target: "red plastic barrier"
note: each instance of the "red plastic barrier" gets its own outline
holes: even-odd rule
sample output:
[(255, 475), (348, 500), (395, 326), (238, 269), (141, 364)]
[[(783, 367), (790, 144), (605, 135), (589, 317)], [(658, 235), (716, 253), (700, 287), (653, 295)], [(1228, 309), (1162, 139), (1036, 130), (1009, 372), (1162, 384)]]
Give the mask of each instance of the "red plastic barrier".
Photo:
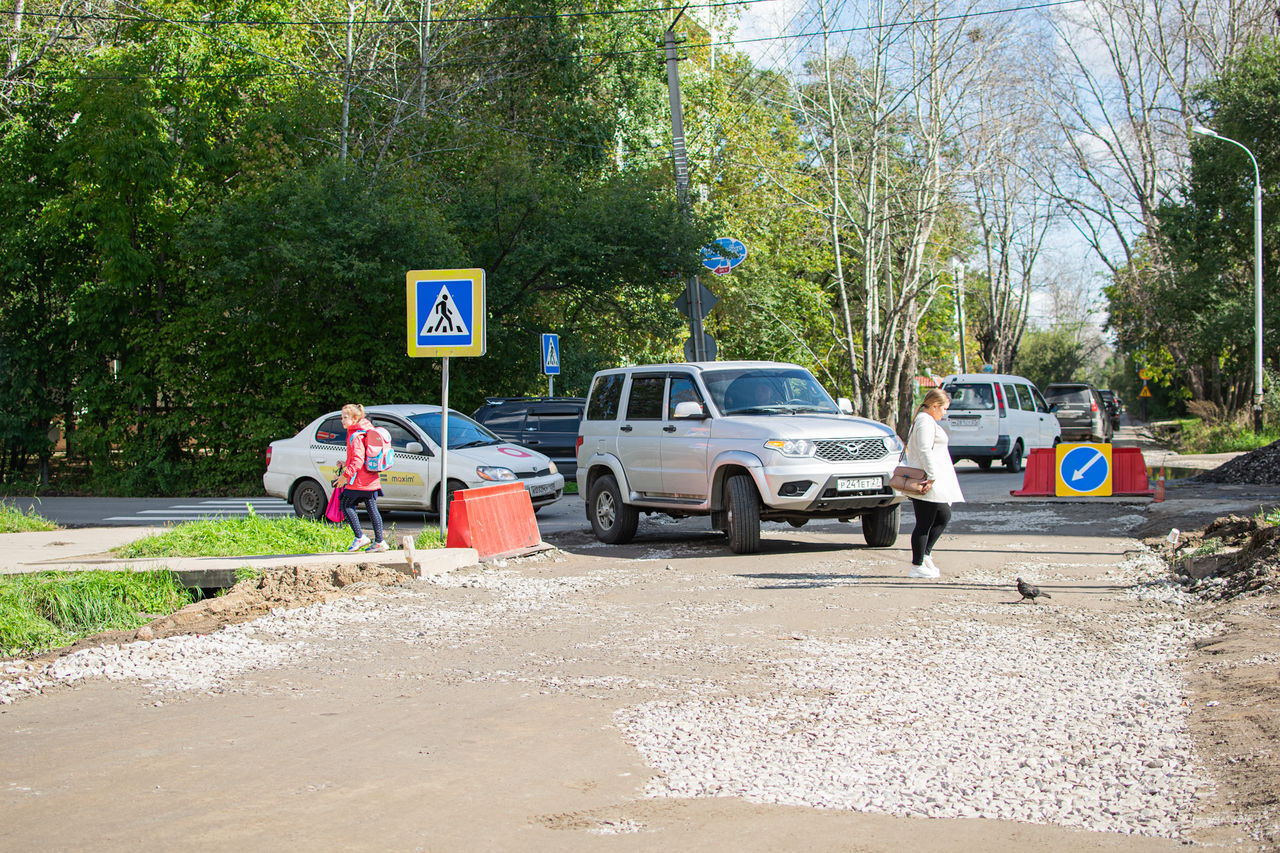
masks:
[(449, 509), (446, 548), (475, 548), (481, 559), (518, 555), (543, 547), (529, 495), (525, 487), (517, 482), (474, 489), (461, 490), (454, 493)]
[(1030, 452), (1024, 472), (1024, 481), (1022, 489), (1009, 492), (1014, 496), (1053, 496), (1055, 492), (1056, 451), (1052, 448), (1033, 448)]
[[(1124, 447), (1113, 447), (1111, 452), (1112, 464), (1112, 496), (1151, 496), (1154, 492), (1149, 486), (1144, 460), (1140, 448)], [(1054, 448), (1037, 448), (1031, 450), (1024, 473), (1023, 489), (1009, 492), (1014, 496), (1053, 497), (1056, 493), (1056, 452)]]
[(1155, 493), (1150, 487), (1144, 459), (1140, 448), (1128, 447), (1112, 447), (1112, 496), (1151, 496)]

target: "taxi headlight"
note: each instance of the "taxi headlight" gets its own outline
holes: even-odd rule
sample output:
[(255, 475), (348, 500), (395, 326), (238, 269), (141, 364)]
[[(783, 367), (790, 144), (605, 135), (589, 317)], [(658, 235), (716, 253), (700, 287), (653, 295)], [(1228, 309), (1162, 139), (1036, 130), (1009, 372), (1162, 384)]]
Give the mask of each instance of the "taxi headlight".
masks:
[(517, 479), (516, 474), (509, 468), (494, 466), (479, 466), (476, 470), (477, 474), (481, 479), (491, 481), (512, 481)]
[(813, 441), (806, 439), (773, 439), (765, 442), (765, 446), (775, 450), (785, 456), (794, 457), (810, 457), (814, 455), (816, 447)]
[(553, 475), (558, 473), (558, 469), (556, 464), (553, 460), (549, 464), (549, 472)]

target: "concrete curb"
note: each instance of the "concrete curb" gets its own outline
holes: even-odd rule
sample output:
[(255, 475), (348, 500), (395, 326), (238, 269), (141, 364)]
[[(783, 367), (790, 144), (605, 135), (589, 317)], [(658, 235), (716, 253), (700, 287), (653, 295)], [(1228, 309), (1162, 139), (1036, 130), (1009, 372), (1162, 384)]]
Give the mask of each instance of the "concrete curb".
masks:
[(481, 563), (477, 551), (469, 548), (437, 548), (422, 550), (394, 550), (376, 553), (352, 552), (282, 555), (250, 555), (231, 557), (117, 559), (109, 555), (109, 549), (147, 534), (147, 530), (100, 528), (30, 533), (3, 534), (0, 538), (0, 574), (24, 574), (47, 571), (72, 571), (95, 570), (138, 571), (170, 570), (179, 576), (185, 585), (204, 588), (224, 588), (234, 584), (236, 570), (244, 568), (257, 569), (369, 564), (391, 567), (416, 577), (441, 574)]

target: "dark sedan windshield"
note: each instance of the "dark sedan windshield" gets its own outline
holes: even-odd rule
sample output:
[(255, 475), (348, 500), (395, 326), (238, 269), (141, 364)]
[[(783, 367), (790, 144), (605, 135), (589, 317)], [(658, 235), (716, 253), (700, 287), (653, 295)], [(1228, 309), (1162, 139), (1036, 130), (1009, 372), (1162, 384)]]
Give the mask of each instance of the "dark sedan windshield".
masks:
[(745, 369), (707, 371), (702, 376), (717, 409), (724, 414), (788, 414), (809, 413), (840, 414), (839, 409), (831, 398), (808, 371), (800, 368), (743, 368)]
[[(502, 443), (502, 439), (480, 424), (460, 413), (451, 410), (448, 423), (448, 448), (453, 449), (490, 445)], [(440, 446), (441, 418), (439, 411), (410, 416), (410, 420), (423, 430), (436, 445)]]

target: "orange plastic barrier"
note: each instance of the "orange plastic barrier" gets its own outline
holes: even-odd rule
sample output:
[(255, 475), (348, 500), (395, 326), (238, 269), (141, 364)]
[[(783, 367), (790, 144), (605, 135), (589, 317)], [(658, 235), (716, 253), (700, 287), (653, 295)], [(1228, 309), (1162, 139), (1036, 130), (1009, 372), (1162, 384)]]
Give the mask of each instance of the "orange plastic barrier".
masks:
[(1155, 493), (1150, 487), (1145, 462), (1140, 449), (1133, 447), (1113, 447), (1112, 452), (1112, 496), (1151, 496)]
[[(1149, 486), (1144, 460), (1140, 448), (1124, 447), (1113, 447), (1111, 452), (1112, 458), (1112, 496), (1151, 496), (1154, 492)], [(1022, 489), (1009, 492), (1014, 496), (1053, 497), (1056, 493), (1056, 451), (1052, 448), (1037, 448), (1031, 450), (1024, 473), (1024, 481)]]
[(1014, 496), (1053, 496), (1055, 492), (1055, 478), (1056, 454), (1054, 448), (1033, 448), (1030, 452), (1024, 472), (1024, 482), (1021, 490), (1014, 490), (1009, 493)]
[(544, 547), (527, 490), (519, 482), (464, 490), (454, 492), (447, 520), (446, 548), (475, 548), (481, 559), (519, 555)]

